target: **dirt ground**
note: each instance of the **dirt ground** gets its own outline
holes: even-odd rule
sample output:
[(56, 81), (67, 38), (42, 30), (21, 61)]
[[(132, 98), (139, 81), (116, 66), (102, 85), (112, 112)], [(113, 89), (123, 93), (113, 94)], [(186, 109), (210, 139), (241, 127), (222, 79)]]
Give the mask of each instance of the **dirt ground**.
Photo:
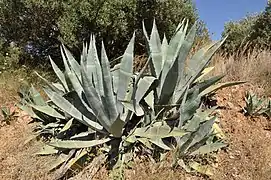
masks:
[[(218, 92), (217, 96), (218, 104), (221, 107), (218, 111), (220, 119), (220, 124), (223, 130), (226, 135), (229, 146), (226, 150), (218, 152), (218, 163), (215, 168), (214, 175), (211, 179), (218, 180), (271, 180), (271, 128), (270, 123), (265, 117), (245, 117), (241, 111), (244, 106), (244, 95), (247, 90), (256, 89), (248, 85), (242, 85), (234, 87), (227, 88)], [(20, 111), (16, 110), (19, 117), (12, 121), (10, 125), (1, 124), (0, 129), (0, 180), (16, 180), (52, 179), (51, 175), (47, 173), (48, 166), (55, 157), (47, 156), (43, 157), (33, 155), (38, 151), (41, 146), (40, 142), (33, 141), (25, 145), (23, 144), (31, 135), (33, 125), (29, 125), (30, 118)], [(127, 179), (137, 179), (141, 180), (152, 179), (176, 179), (197, 180), (206, 178), (188, 174), (181, 170), (173, 170), (167, 167), (153, 164), (149, 162), (135, 164), (137, 165), (131, 169), (126, 171)], [(0, 90), (0, 98), (1, 106), (6, 105), (12, 107), (17, 99), (7, 99), (7, 93)], [(95, 179), (108, 179), (106, 170), (102, 170), (95, 175)]]

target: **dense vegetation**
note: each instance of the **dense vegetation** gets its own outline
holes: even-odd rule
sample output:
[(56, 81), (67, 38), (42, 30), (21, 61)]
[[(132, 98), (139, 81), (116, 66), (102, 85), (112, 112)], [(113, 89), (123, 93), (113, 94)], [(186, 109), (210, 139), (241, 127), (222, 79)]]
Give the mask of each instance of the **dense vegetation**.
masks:
[[(109, 59), (119, 57), (124, 50), (130, 38), (134, 31), (138, 34), (142, 34), (142, 21), (145, 20), (147, 32), (150, 32), (152, 23), (154, 17), (157, 24), (168, 37), (172, 35), (178, 23), (185, 17), (193, 24), (199, 18), (194, 5), (191, 0), (186, 1), (180, 0), (168, 0), (164, 1), (152, 0), (125, 0), (121, 1), (117, 0), (99, 0), (95, 1), (83, 0), (53, 1), (55, 0), (0, 0), (0, 37), (3, 44), (3, 48), (4, 55), (11, 42), (21, 50), (20, 59), (21, 63), (25, 64), (40, 65), (48, 62), (48, 54), (54, 58), (60, 58), (59, 45), (62, 43), (66, 44), (71, 51), (78, 57), (82, 48), (82, 42), (89, 40), (92, 33), (96, 36), (97, 42), (104, 41), (106, 45), (110, 50), (108, 53)], [(200, 23), (200, 27), (197, 34), (208, 38), (208, 33), (203, 23)], [(141, 53), (144, 42), (143, 38), (138, 38), (136, 45), (136, 52)]]
[(225, 24), (225, 28), (223, 33), (222, 34), (223, 37), (229, 36), (223, 46), (223, 50), (228, 53), (232, 54), (239, 51), (239, 50), (243, 51), (247, 49), (258, 48), (266, 48), (270, 49), (271, 45), (271, 2), (270, 4), (269, 2), (264, 11), (258, 14), (253, 15), (249, 15), (242, 19), (238, 21), (232, 21)]

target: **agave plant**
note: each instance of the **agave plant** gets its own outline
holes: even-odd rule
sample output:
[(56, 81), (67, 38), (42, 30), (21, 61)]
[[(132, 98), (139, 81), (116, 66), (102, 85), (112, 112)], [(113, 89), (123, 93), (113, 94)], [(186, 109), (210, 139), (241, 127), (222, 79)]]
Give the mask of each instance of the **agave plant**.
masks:
[(4, 107), (6, 106), (2, 107), (1, 108), (1, 112), (3, 116), (3, 121), (7, 124), (9, 125), (11, 120), (12, 120), (14, 115), (15, 115), (15, 111), (10, 111), (12, 110), (8, 107)]
[(270, 117), (271, 101), (263, 98), (260, 98), (256, 95), (250, 92), (247, 92), (245, 98), (246, 105), (244, 109), (245, 114), (252, 116), (255, 116), (264, 114)]
[[(208, 79), (204, 78), (206, 74), (210, 72), (213, 68), (208, 66), (213, 55), (224, 41), (216, 42), (201, 49), (193, 55), (191, 59), (187, 58), (192, 47), (195, 38), (196, 30), (196, 24), (187, 32), (189, 22), (184, 20), (177, 28), (175, 33), (169, 42), (164, 35), (162, 43), (154, 20), (153, 27), (150, 37), (149, 37), (143, 25), (143, 29), (145, 36), (150, 59), (150, 65), (151, 75), (157, 78), (159, 83), (153, 86), (149, 93), (144, 99), (150, 110), (149, 112), (151, 117), (148, 121), (144, 121), (155, 127), (153, 123), (152, 119), (156, 119), (161, 124), (171, 124), (171, 129), (181, 129), (188, 133), (184, 136), (180, 137), (172, 136), (178, 141), (174, 144), (166, 142), (162, 139), (151, 136), (147, 137), (150, 143), (154, 143), (161, 148), (166, 149), (175, 149), (175, 160), (174, 164), (176, 165), (177, 159), (183, 159), (190, 154), (194, 155), (198, 153), (202, 154), (212, 152), (226, 145), (219, 141), (211, 141), (215, 139), (212, 133), (220, 131), (215, 123), (215, 117), (208, 121), (210, 113), (199, 113), (202, 105), (202, 97), (224, 87), (240, 84), (245, 82), (236, 82), (218, 83), (224, 76), (220, 76), (212, 77)], [(144, 134), (142, 132), (155, 131), (151, 128), (146, 128), (143, 130), (138, 128), (134, 135)]]
[[(109, 142), (117, 142), (122, 144), (121, 140), (128, 132), (124, 130), (124, 126), (130, 121), (134, 114), (138, 116), (143, 116), (144, 112), (139, 103), (144, 96), (156, 78), (149, 76), (142, 76), (143, 71), (135, 77), (132, 72), (133, 58), (134, 35), (124, 54), (119, 67), (111, 71), (109, 66), (109, 62), (105, 50), (104, 45), (102, 45), (101, 60), (98, 59), (95, 43), (95, 39), (93, 36), (87, 49), (84, 45), (80, 66), (68, 50), (63, 45), (61, 51), (65, 68), (63, 73), (50, 58), (51, 63), (60, 83), (51, 83), (44, 79), (48, 86), (44, 90), (50, 100), (46, 102), (36, 90), (33, 86), (29, 92), (21, 92), (24, 96), (22, 102), (18, 106), (29, 113), (32, 117), (38, 119), (43, 122), (38, 129), (39, 134), (51, 134), (52, 138), (49, 145), (55, 148), (48, 148), (47, 144), (40, 154), (56, 153), (60, 149), (79, 149), (92, 147)], [(70, 132), (73, 125), (78, 125), (78, 123), (88, 128), (81, 127), (75, 131)], [(183, 135), (185, 132), (176, 130), (179, 135)], [(84, 137), (88, 140), (75, 140)], [(81, 130), (85, 129), (85, 133)], [(165, 137), (165, 134), (160, 135)]]
[[(219, 48), (223, 41), (215, 43), (201, 49), (187, 61), (189, 53), (193, 44), (196, 32), (195, 24), (187, 34), (188, 22), (182, 21), (168, 45), (166, 37), (161, 44), (155, 21), (150, 39), (143, 25), (147, 43), (149, 58), (147, 63), (140, 73), (133, 74), (134, 34), (121, 60), (121, 62), (111, 69), (103, 43), (100, 58), (97, 53), (94, 36), (91, 37), (89, 44), (84, 44), (80, 62), (79, 64), (65, 46), (60, 47), (65, 70), (61, 71), (51, 58), (50, 61), (59, 81), (58, 83), (51, 83), (40, 76), (48, 85), (44, 90), (49, 99), (45, 101), (33, 86), (29, 92), (23, 92), (22, 102), (19, 106), (34, 118), (42, 122), (38, 129), (39, 134), (50, 134), (49, 142), (39, 154), (50, 154), (61, 153), (60, 157), (52, 167), (52, 170), (62, 164), (58, 177), (62, 177), (70, 167), (90, 150), (97, 149), (107, 154), (110, 161), (119, 164), (125, 163), (127, 155), (145, 148), (149, 157), (155, 153), (160, 160), (167, 151), (174, 150), (175, 164), (182, 164), (187, 157), (213, 152), (226, 145), (214, 135), (219, 131), (214, 126), (216, 118), (212, 115), (213, 109), (203, 111), (201, 97), (223, 87), (238, 84), (243, 82), (217, 83), (223, 76), (213, 77), (209, 79), (203, 78), (212, 68), (207, 67), (213, 54)], [(151, 70), (151, 75), (143, 73), (149, 63)], [(198, 164), (192, 163), (189, 167), (199, 171)]]
[[(196, 31), (196, 24), (187, 32), (189, 22), (184, 20), (177, 28), (175, 33), (168, 44), (166, 36), (164, 36), (162, 43), (154, 20), (153, 27), (150, 37), (148, 35), (143, 22), (143, 29), (147, 43), (147, 47), (151, 60), (150, 67), (152, 75), (158, 79), (160, 83), (155, 89), (153, 93), (154, 97), (149, 99), (154, 99), (154, 106), (156, 106), (156, 113), (158, 113), (164, 105), (168, 105), (172, 106), (180, 104), (187, 90), (188, 90), (188, 98), (192, 95), (194, 91), (198, 91), (198, 102), (203, 95), (204, 96), (221, 88), (234, 85), (240, 84), (245, 82), (233, 82), (221, 83), (215, 84), (223, 78), (223, 76), (216, 76), (206, 80), (204, 80), (204, 76), (211, 71), (214, 67), (208, 67), (209, 64), (213, 55), (225, 40), (215, 42), (202, 48), (189, 59), (188, 56), (194, 42)], [(148, 105), (152, 102), (147, 101)]]

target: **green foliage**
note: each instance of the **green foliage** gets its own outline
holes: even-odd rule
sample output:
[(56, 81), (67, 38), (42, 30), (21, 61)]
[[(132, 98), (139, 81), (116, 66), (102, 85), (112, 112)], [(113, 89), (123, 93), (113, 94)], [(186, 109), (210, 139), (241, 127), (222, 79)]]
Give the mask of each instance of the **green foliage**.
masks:
[(245, 97), (246, 105), (244, 109), (244, 110), (247, 115), (254, 116), (265, 115), (269, 117), (271, 117), (270, 115), (271, 109), (271, 100), (269, 99), (260, 98), (256, 95), (252, 93), (248, 92), (247, 92)]
[(233, 53), (237, 51), (249, 43), (250, 39), (250, 36), (252, 32), (252, 29), (256, 22), (258, 17), (258, 15), (249, 15), (245, 17), (245, 18), (235, 22), (233, 21), (231, 21), (225, 24), (224, 30), (222, 34), (223, 38), (227, 36), (227, 40), (225, 42), (223, 46), (223, 50), (228, 53)]
[(240, 20), (235, 22), (233, 21), (226, 23), (222, 35), (224, 37), (228, 36), (228, 37), (222, 48), (226, 53), (230, 53), (231, 54), (235, 52), (242, 51), (244, 51), (255, 48), (270, 48), (271, 40), (271, 33), (270, 35), (271, 29), (271, 5), (269, 2), (264, 11), (258, 14), (252, 15), (248, 15), (244, 18)]
[[(41, 122), (37, 129), (38, 134), (46, 135), (49, 139), (48, 145), (54, 148), (43, 148), (42, 154), (64, 154), (65, 160), (58, 161), (57, 166), (63, 164), (58, 178), (62, 177), (69, 168), (79, 159), (86, 154), (84, 150), (94, 153), (98, 151), (106, 154), (109, 161), (109, 166), (117, 165), (120, 173), (128, 160), (127, 156), (134, 156), (139, 149), (146, 151), (149, 157), (160, 160), (164, 154), (174, 149), (174, 166), (181, 161), (190, 168), (197, 169), (202, 172), (193, 162), (191, 157), (208, 154), (226, 146), (215, 133), (214, 126), (216, 117), (211, 115), (214, 110), (203, 110), (201, 98), (218, 89), (243, 82), (216, 84), (222, 77), (215, 77), (204, 80), (204, 76), (211, 70), (207, 67), (213, 54), (217, 51), (223, 41), (214, 43), (200, 50), (190, 59), (186, 61), (193, 44), (196, 33), (196, 24), (188, 31), (188, 23), (185, 19), (177, 28), (168, 45), (165, 37), (161, 44), (155, 22), (149, 39), (144, 25), (143, 31), (146, 37), (149, 61), (139, 73), (133, 74), (133, 67), (135, 35), (131, 39), (119, 63), (112, 70), (103, 44), (102, 42), (100, 57), (97, 52), (95, 37), (91, 36), (89, 44), (84, 44), (80, 64), (79, 64), (65, 46), (60, 47), (65, 70), (61, 71), (52, 59), (51, 62), (52, 66), (59, 80), (58, 83), (52, 83), (41, 77), (48, 84), (44, 90), (49, 100), (45, 101), (33, 86), (29, 91), (21, 91), (22, 99), (19, 107), (30, 114), (35, 119)], [(148, 63), (151, 67), (151, 74), (144, 74)]]
[(0, 42), (0, 72), (1, 72), (12, 69), (16, 68), (19, 62), (20, 57), (21, 53), (21, 49), (17, 47), (13, 44), (12, 43), (6, 48), (3, 47), (3, 43)]
[(25, 0), (27, 1), (18, 0), (14, 1), (2, 0), (0, 3), (0, 26), (1, 24), (0, 35), (3, 40), (6, 47), (11, 43), (15, 43), (23, 52), (23, 56), (28, 55), (24, 58), (32, 59), (32, 62), (24, 62), (27, 64), (33, 63), (34, 66), (41, 64), (45, 61), (37, 61), (37, 59), (42, 59), (49, 54), (55, 55), (55, 48), (59, 45), (58, 41), (59, 31), (56, 23), (59, 16), (61, 8), (59, 2), (57, 7), (55, 1), (45, 1)]
[(268, 3), (263, 13), (260, 14), (253, 28), (252, 27), (251, 40), (254, 46), (255, 45), (261, 46), (265, 48), (269, 48), (270, 50), (271, 44), (270, 46), (271, 42), (271, 3)]
[[(52, 0), (47, 1), (43, 0), (22, 0), (12, 1), (2, 0), (0, 3), (0, 23), (1, 27), (0, 31), (0, 35), (5, 41), (5, 46), (12, 42), (16, 43), (24, 52), (28, 59), (31, 58), (32, 62), (27, 64), (37, 65), (49, 61), (37, 61), (45, 58), (49, 55), (56, 59), (61, 56), (57, 47), (62, 43), (66, 44), (75, 55), (79, 57), (82, 46), (81, 42), (89, 40), (92, 33), (94, 33), (98, 42), (104, 41), (110, 52), (108, 52), (109, 59), (119, 57), (124, 50), (133, 32), (141, 33), (141, 23), (144, 19), (147, 25), (147, 31), (151, 30), (152, 19), (155, 17), (158, 25), (166, 35), (171, 36), (174, 32), (179, 21), (185, 17), (193, 24), (198, 18), (194, 5), (192, 1), (174, 0), (167, 0), (163, 1), (153, 0), (125, 0), (121, 1), (117, 0), (112, 0), (108, 1), (102, 0), (95, 1), (81, 0), (54, 1)], [(204, 37), (209, 37), (203, 23), (200, 24), (198, 34)], [(139, 38), (136, 47), (136, 53), (142, 53), (143, 38)], [(101, 43), (96, 45), (101, 49)], [(55, 62), (59, 65), (61, 63)]]

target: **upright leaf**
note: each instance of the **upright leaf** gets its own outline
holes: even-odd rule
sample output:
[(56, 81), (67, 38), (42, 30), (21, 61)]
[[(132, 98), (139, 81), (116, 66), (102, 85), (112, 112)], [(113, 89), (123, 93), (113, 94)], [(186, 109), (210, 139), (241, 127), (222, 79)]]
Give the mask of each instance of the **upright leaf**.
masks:
[(124, 100), (128, 89), (129, 83), (133, 73), (133, 64), (134, 46), (135, 34), (134, 32), (132, 39), (131, 39), (127, 48), (125, 52), (121, 61), (119, 72), (118, 90), (117, 95), (118, 100)]
[(163, 57), (161, 47), (161, 42), (157, 28), (154, 19), (153, 26), (150, 38), (149, 44), (151, 56), (152, 57), (151, 66), (153, 66), (153, 68), (155, 72), (153, 75), (158, 78), (161, 72), (163, 63)]
[(104, 46), (103, 42), (102, 44), (102, 48), (101, 63), (102, 74), (104, 90), (104, 103), (105, 101), (104, 107), (106, 107), (108, 116), (109, 118), (112, 122), (116, 120), (118, 116), (118, 113), (116, 103), (116, 99), (114, 95), (112, 80), (112, 76), (110, 71), (110, 67), (109, 60), (108, 60)]
[(69, 92), (69, 89), (66, 81), (65, 76), (63, 73), (54, 62), (51, 58), (52, 57), (49, 57), (51, 64), (55, 73), (59, 79), (61, 83), (67, 92), (68, 90)]
[(104, 128), (100, 124), (89, 119), (84, 115), (75, 107), (67, 100), (63, 97), (57, 93), (54, 92), (48, 89), (45, 89), (45, 91), (48, 96), (59, 108), (68, 113), (68, 114), (72, 116), (82, 123), (96, 130), (100, 131)]

